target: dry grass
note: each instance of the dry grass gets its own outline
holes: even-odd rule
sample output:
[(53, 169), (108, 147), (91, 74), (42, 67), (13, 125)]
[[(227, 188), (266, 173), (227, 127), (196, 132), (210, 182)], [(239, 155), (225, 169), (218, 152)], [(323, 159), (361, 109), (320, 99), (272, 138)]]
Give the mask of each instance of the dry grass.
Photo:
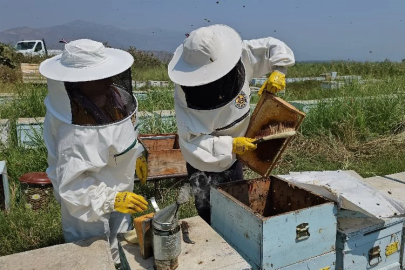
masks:
[(405, 134), (396, 135), (380, 136), (372, 140), (365, 142), (358, 142), (349, 144), (345, 144), (342, 140), (334, 136), (321, 135), (316, 137), (309, 138), (301, 135), (295, 139), (285, 153), (282, 160), (273, 174), (283, 174), (292, 171), (315, 170), (354, 170), (364, 177), (368, 177), (378, 175), (385, 175), (405, 171), (405, 163), (402, 161), (405, 160)]
[(21, 82), (22, 78), (22, 74), (20, 69), (19, 68), (15, 68), (13, 69), (9, 67), (2, 65), (0, 65), (0, 81), (2, 84), (7, 83), (14, 83)]

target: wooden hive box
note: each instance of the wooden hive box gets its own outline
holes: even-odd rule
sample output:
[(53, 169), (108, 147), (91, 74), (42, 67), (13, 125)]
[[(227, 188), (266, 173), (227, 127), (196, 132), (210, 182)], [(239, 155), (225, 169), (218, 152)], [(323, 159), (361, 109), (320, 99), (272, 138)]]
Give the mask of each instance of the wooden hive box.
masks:
[[(264, 91), (251, 117), (250, 122), (245, 137), (254, 138), (262, 131), (262, 129), (270, 124), (284, 123), (288, 122), (297, 130), (305, 117), (305, 113), (300, 111), (290, 104), (282, 99), (266, 91)], [(276, 139), (266, 142), (258, 144), (258, 148), (254, 151), (248, 152), (242, 155), (237, 155), (237, 158), (254, 171), (263, 176), (269, 176), (287, 146), (293, 137), (283, 139)], [(259, 151), (266, 152), (267, 159), (265, 160), (259, 158)]]
[(148, 154), (148, 178), (160, 177), (186, 175), (187, 173), (185, 160), (184, 160), (179, 146), (178, 135), (176, 134), (146, 134), (144, 135), (139, 135), (139, 140), (144, 146), (147, 150)]

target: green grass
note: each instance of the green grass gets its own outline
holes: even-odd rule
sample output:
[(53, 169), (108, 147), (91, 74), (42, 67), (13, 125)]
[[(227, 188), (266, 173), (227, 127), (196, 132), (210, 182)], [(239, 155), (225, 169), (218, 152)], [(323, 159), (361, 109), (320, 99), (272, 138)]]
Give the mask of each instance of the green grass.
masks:
[(146, 97), (144, 98), (138, 98), (139, 106), (138, 110), (141, 111), (147, 111), (149, 112), (161, 110), (173, 110), (174, 108), (174, 93), (171, 88), (166, 89), (162, 89), (156, 88), (157, 89), (153, 89), (146, 92)]
[(25, 209), (23, 203), (18, 203), (13, 205), (8, 213), (0, 213), (0, 239), (1, 243), (0, 248), (0, 256), (2, 256), (25, 251), (62, 243), (64, 242), (60, 219), (60, 206), (53, 200), (48, 207), (39, 211), (33, 211)]
[(321, 89), (321, 81), (314, 81), (296, 82), (287, 84), (285, 98), (287, 100), (311, 100), (328, 98), (347, 97), (363, 97), (379, 95), (405, 93), (405, 72), (404, 75), (400, 76), (385, 77), (378, 80), (374, 80), (370, 78), (362, 83), (356, 82), (347, 83), (347, 84), (339, 89)]
[(333, 135), (324, 135), (312, 136), (311, 138), (299, 136), (286, 151), (284, 157), (273, 173), (276, 174), (286, 174), (291, 171), (331, 170), (354, 170), (364, 177), (370, 177), (378, 175), (386, 175), (395, 173), (405, 171), (405, 166), (404, 162), (405, 156), (405, 138), (403, 134), (399, 135), (380, 136), (368, 141), (346, 144)]
[(47, 90), (46, 86), (39, 86), (28, 84), (19, 84), (16, 88), (14, 94), (16, 95), (13, 100), (0, 105), (0, 119), (32, 118), (45, 116), (46, 110), (44, 103), (44, 99), (47, 94)]
[(388, 136), (392, 134), (396, 134), (404, 131), (404, 117), (405, 95), (399, 95), (397, 96), (388, 96), (376, 98), (356, 98), (348, 97), (339, 99), (332, 102), (320, 102), (317, 107), (309, 112), (302, 126), (302, 133), (307, 136), (311, 136), (330, 133), (342, 140), (345, 143), (350, 144), (358, 141), (362, 142), (373, 138), (382, 135)]
[(170, 80), (167, 73), (167, 65), (163, 64), (160, 65), (152, 68), (144, 69), (146, 68), (140, 68), (134, 67), (132, 70), (132, 79), (135, 81), (145, 81), (149, 80), (162, 81), (170, 81)]
[(391, 76), (403, 76), (405, 73), (405, 62), (392, 62), (388, 61), (380, 62), (363, 62), (341, 61), (330, 61), (332, 62), (312, 63), (297, 63), (292, 67), (288, 68), (288, 77), (304, 77), (319, 76), (320, 74), (327, 73), (333, 71), (338, 72), (338, 75), (348, 75), (371, 76), (377, 79), (384, 77)]
[[(351, 63), (337, 62), (325, 64), (300, 64), (290, 69), (289, 76), (316, 76), (321, 73), (333, 70), (337, 71), (342, 75), (360, 75), (381, 80), (377, 82), (361, 84), (351, 84), (341, 89), (328, 91), (320, 89), (320, 82), (308, 82), (289, 84), (284, 98), (288, 100), (307, 99), (340, 98), (332, 102), (322, 102), (319, 106), (308, 113), (298, 136), (286, 151), (280, 163), (275, 169), (274, 174), (283, 174), (293, 171), (353, 169), (365, 177), (388, 174), (405, 171), (405, 138), (403, 134), (405, 124), (404, 116), (405, 98), (402, 94), (404, 85), (404, 64), (392, 63)], [(37, 148), (25, 149), (17, 145), (15, 132), (9, 145), (0, 145), (0, 160), (6, 160), (9, 174), (13, 204), (10, 213), (0, 212), (0, 256), (51, 245), (63, 242), (60, 220), (60, 210), (54, 199), (45, 211), (36, 212), (24, 208), (24, 198), (21, 193), (17, 178), (28, 171), (46, 171), (46, 149), (39, 135), (36, 139)], [(27, 85), (2, 83), (9, 89), (18, 94), (19, 99), (0, 106), (0, 118), (39, 117), (46, 115), (43, 100), (46, 94), (46, 87)], [(173, 91), (153, 89), (147, 92), (147, 99), (140, 100), (139, 111), (150, 111), (174, 109)], [(176, 132), (175, 121), (164, 121), (157, 116), (146, 120), (141, 128), (141, 133), (167, 133)], [(178, 180), (170, 179), (161, 182), (161, 197), (158, 202), (161, 208), (175, 201), (179, 185)], [(154, 183), (149, 183), (144, 187), (135, 184), (135, 192), (149, 198), (154, 195)], [(157, 80), (158, 76), (148, 77), (163, 71), (162, 67), (152, 67), (153, 72), (146, 69), (138, 72), (138, 78)], [(197, 215), (192, 201), (180, 208), (180, 218)], [(248, 179), (258, 176), (249, 170), (245, 172)], [(380, 96), (394, 93), (398, 96), (371, 98), (369, 96)]]

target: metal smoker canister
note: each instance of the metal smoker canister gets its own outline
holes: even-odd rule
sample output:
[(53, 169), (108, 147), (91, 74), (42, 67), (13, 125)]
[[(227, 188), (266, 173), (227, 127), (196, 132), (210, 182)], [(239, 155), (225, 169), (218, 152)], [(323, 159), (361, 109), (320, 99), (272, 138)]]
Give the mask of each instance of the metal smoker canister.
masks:
[(157, 212), (152, 220), (153, 236), (153, 249), (155, 264), (155, 269), (160, 270), (170, 270), (178, 268), (178, 257), (181, 252), (181, 241), (180, 226), (177, 219), (174, 215), (176, 204), (173, 204), (158, 212)]

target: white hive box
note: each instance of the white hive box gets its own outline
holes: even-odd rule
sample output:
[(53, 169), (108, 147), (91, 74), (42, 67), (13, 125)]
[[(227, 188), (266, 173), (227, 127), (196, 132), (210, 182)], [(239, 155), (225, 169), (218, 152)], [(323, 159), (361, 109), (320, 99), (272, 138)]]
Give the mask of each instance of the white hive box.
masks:
[(159, 87), (161, 86), (161, 82), (159, 81), (154, 81), (150, 80), (147, 82), (147, 86), (150, 87)]
[(40, 138), (42, 138), (43, 128), (44, 118), (40, 117), (41, 118), (19, 118), (17, 121), (16, 125), (18, 142), (19, 142), (20, 146), (28, 147), (32, 147), (35, 146), (35, 139)]
[(0, 119), (0, 146), (4, 144), (4, 145), (8, 143), (10, 132), (10, 121), (7, 119)]

